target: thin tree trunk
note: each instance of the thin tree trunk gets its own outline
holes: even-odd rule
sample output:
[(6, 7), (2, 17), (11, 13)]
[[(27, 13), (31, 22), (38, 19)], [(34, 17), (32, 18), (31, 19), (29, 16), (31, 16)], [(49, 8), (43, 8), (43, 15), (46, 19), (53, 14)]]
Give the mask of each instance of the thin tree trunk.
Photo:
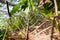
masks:
[(53, 40), (53, 37), (54, 27), (57, 27), (58, 29), (58, 8), (56, 0), (54, 0), (54, 4), (55, 12), (53, 20), (53, 24), (51, 36), (51, 40)]
[(9, 17), (9, 22), (7, 28), (6, 26), (6, 31), (2, 40), (5, 40), (6, 35), (9, 30), (8, 29), (10, 25), (11, 17), (11, 15), (9, 11), (9, 6), (7, 1), (6, 0), (7, 9)]
[(10, 12), (9, 11), (9, 5), (8, 1), (6, 1), (7, 7), (7, 9), (9, 17), (9, 23), (8, 23), (10, 27), (11, 23), (11, 18), (12, 16)]

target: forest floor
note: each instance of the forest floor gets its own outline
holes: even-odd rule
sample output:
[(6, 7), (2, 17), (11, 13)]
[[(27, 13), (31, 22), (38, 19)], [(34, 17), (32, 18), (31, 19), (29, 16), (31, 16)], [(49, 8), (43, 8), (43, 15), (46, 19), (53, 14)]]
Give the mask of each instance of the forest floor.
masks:
[[(47, 22), (43, 22), (40, 26), (33, 26), (30, 28), (29, 29), (28, 36), (28, 40), (51, 40), (51, 35), (52, 23), (45, 21)], [(57, 40), (57, 33), (59, 32), (54, 32), (53, 35), (53, 40)], [(15, 39), (15, 38), (17, 35), (17, 38), (19, 38), (21, 37), (17, 34), (19, 33), (13, 35), (15, 36), (13, 39), (15, 40), (19, 40), (20, 39)], [(26, 39), (26, 35), (25, 38), (23, 38), (20, 40), (26, 40), (25, 39)], [(11, 40), (12, 39), (7, 39), (7, 40)], [(47, 25), (48, 24), (50, 25)], [(11, 37), (11, 36), (10, 35), (10, 37)], [(12, 37), (13, 37), (13, 36), (12, 35)]]
[[(31, 33), (29, 33), (29, 40), (51, 40), (51, 27), (47, 27), (49, 28), (46, 28), (38, 32), (36, 30)], [(54, 32), (53, 36), (53, 40), (57, 40), (57, 32)]]
[[(32, 34), (29, 34), (29, 40), (51, 40), (51, 34), (46, 35), (44, 32), (39, 35), (36, 35), (36, 36)], [(52, 39), (55, 40), (56, 40), (56, 36), (55, 38)], [(56, 35), (58, 33), (53, 34)]]
[[(51, 27), (46, 28), (42, 30), (38, 30), (38, 31), (37, 30), (34, 30), (34, 31), (28, 33), (28, 40), (51, 40)], [(17, 35), (16, 33), (14, 36), (10, 36), (11, 38), (6, 40), (12, 40), (13, 39), (13, 40), (25, 40), (26, 38), (22, 38), (22, 39), (16, 39), (19, 38), (20, 36)], [(56, 36), (57, 36), (57, 32), (56, 32), (53, 34), (53, 37), (54, 37), (53, 40), (56, 40), (57, 39)], [(50, 28), (50, 29), (49, 29)], [(16, 37), (17, 36), (17, 37)]]

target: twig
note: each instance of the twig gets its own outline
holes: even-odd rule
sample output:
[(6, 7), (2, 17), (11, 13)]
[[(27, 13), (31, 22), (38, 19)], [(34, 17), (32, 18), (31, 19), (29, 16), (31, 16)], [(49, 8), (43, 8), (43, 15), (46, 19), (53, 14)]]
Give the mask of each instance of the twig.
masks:
[[(46, 28), (38, 33), (33, 36), (35, 37), (45, 31), (53, 27), (51, 26), (47, 28)], [(52, 35), (47, 35), (50, 36)]]
[(35, 35), (35, 36), (51, 28), (53, 27), (51, 26), (47, 28), (46, 28)]
[(31, 33), (35, 31), (40, 27), (46, 23), (46, 22), (50, 20), (48, 20), (44, 21), (41, 25), (40, 23), (40, 26), (39, 26), (33, 31)]
[(38, 4), (38, 8), (42, 6), (43, 6), (44, 2), (43, 0), (40, 0)]

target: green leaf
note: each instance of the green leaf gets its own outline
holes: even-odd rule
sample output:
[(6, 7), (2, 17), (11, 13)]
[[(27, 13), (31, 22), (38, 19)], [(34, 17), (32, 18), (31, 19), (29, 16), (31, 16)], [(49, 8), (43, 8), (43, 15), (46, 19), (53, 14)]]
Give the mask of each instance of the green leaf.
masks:
[(20, 3), (18, 4), (15, 6), (14, 6), (12, 11), (10, 12), (12, 13), (16, 13), (16, 10), (17, 12), (20, 7)]

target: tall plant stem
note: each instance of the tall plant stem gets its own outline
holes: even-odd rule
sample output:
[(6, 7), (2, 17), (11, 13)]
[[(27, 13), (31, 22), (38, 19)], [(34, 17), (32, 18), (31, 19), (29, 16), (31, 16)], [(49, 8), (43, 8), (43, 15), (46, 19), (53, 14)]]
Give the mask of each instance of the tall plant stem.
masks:
[(26, 40), (30, 39), (29, 38), (29, 17), (30, 17), (28, 13), (27, 19), (26, 17), (27, 21), (27, 24), (26, 22), (27, 27), (27, 31), (26, 29), (27, 32), (27, 35)]

